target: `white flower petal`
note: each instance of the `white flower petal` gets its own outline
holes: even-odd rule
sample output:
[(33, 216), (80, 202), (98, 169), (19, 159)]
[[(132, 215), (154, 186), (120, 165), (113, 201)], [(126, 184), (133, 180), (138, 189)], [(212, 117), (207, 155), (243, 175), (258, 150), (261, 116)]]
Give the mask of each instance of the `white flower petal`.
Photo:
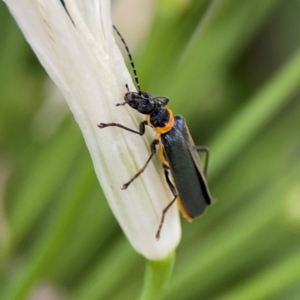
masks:
[(6, 2), (22, 31), (44, 67), (63, 94), (82, 131), (85, 140), (91, 155), (96, 173), (110, 205), (123, 230), (135, 249), (146, 257), (153, 260), (165, 258), (179, 243), (181, 233), (177, 208), (175, 204), (167, 213), (159, 242), (155, 238), (163, 209), (173, 198), (165, 182), (158, 158), (154, 158), (145, 171), (126, 191), (119, 189), (126, 182), (143, 166), (150, 154), (149, 147), (155, 135), (149, 129), (144, 138), (117, 128), (108, 128), (100, 130), (96, 125), (101, 122), (117, 122), (134, 129), (138, 129), (138, 124), (142, 117), (130, 108), (124, 107), (116, 107), (115, 104), (123, 101), (125, 83), (129, 84), (130, 89), (135, 90), (123, 59), (113, 37), (110, 15), (110, 2), (106, 0), (97, 1), (87, 0), (77, 1), (64, 0), (74, 24), (70, 19), (59, 0), (7, 0)]

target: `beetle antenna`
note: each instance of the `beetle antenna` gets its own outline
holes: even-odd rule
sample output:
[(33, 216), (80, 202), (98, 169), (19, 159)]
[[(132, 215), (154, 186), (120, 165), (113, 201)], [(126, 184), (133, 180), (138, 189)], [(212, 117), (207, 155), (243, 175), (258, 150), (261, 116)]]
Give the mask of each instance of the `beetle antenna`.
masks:
[(137, 85), (138, 93), (141, 94), (141, 90), (140, 85), (138, 78), (136, 69), (133, 61), (132, 56), (128, 47), (124, 39), (119, 31), (114, 24), (113, 27), (116, 32), (120, 38), (125, 47), (126, 50), (129, 58), (132, 69), (134, 74), (135, 80)]

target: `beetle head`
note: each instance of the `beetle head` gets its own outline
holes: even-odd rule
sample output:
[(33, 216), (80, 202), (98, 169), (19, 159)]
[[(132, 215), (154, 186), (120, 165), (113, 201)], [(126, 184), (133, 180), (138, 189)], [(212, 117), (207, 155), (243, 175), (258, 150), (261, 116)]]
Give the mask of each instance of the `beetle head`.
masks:
[(155, 107), (156, 103), (152, 96), (149, 94), (145, 92), (127, 92), (124, 96), (125, 103), (127, 104), (134, 109), (143, 114), (151, 114), (151, 113)]

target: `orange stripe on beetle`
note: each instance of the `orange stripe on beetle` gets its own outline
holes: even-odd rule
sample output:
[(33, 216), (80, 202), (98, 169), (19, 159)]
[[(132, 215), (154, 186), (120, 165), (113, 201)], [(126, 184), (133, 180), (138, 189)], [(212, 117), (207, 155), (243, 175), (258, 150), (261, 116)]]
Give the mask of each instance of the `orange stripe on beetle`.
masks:
[(182, 213), (182, 214), (190, 223), (193, 219), (186, 210), (183, 205), (179, 196), (178, 196), (176, 200), (177, 200), (179, 208)]

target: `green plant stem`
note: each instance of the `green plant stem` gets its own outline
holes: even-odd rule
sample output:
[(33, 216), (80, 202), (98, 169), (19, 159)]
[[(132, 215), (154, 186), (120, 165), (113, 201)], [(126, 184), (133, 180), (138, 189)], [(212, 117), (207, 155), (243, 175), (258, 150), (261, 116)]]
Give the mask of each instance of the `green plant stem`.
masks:
[(141, 300), (151, 300), (155, 299), (157, 300), (161, 298), (169, 282), (172, 272), (175, 260), (175, 253), (173, 252), (167, 257), (163, 260), (159, 261), (152, 261), (148, 260), (145, 274), (144, 287), (141, 298)]

